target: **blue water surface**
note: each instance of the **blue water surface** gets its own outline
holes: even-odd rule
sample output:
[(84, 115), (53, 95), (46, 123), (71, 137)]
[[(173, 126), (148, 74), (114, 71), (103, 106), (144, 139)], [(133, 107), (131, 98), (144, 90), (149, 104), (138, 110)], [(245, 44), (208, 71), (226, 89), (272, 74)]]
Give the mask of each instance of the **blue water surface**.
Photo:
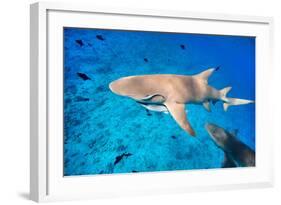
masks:
[(187, 105), (189, 120), (197, 134), (195, 139), (180, 128), (169, 114), (147, 111), (133, 100), (116, 95), (109, 90), (108, 84), (112, 81), (124, 76), (167, 73), (172, 74), (191, 75), (199, 73), (211, 67), (221, 66), (210, 78), (208, 83), (219, 90), (229, 85), (233, 87), (228, 96), (232, 97), (255, 100), (255, 38), (251, 37), (187, 34), (151, 32), (70, 28), (64, 28), (64, 176), (103, 174), (141, 172), (163, 171), (220, 168), (225, 154), (213, 142), (204, 127), (206, 122), (215, 123), (228, 130), (238, 130), (238, 138), (250, 147), (255, 150), (255, 104), (230, 107), (228, 111), (224, 113), (221, 101), (211, 107), (212, 112), (208, 112), (200, 105)]

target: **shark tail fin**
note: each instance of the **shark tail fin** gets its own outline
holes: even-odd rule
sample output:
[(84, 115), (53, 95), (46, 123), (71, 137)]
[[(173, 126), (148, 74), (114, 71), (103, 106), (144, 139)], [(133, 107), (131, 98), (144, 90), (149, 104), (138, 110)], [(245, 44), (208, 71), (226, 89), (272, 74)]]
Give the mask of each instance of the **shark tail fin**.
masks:
[(196, 77), (201, 79), (205, 82), (208, 83), (208, 79), (212, 74), (213, 72), (217, 70), (217, 68), (211, 68), (209, 69), (204, 71), (194, 76), (196, 76)]
[(231, 87), (227, 87), (225, 88), (221, 90), (220, 89), (221, 100), (224, 101), (223, 105), (224, 111), (227, 111), (229, 107), (229, 106), (236, 105), (240, 105), (252, 103), (255, 101), (250, 100), (234, 98), (230, 98), (226, 97), (226, 96), (231, 89)]
[(228, 93), (232, 88), (233, 87), (226, 87), (220, 90), (220, 97), (222, 101), (227, 102), (228, 102), (228, 98), (226, 96)]
[(243, 99), (233, 98), (227, 98), (228, 101), (224, 103), (223, 104), (224, 111), (227, 111), (228, 107), (234, 105), (241, 105), (245, 104), (254, 103), (254, 101), (250, 100)]

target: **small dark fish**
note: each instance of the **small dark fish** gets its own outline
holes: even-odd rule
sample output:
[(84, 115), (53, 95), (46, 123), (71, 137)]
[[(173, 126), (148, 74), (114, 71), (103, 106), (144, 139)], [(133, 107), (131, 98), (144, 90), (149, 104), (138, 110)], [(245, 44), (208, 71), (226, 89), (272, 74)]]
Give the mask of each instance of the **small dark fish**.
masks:
[(148, 62), (148, 59), (146, 58), (143, 59), (145, 60), (143, 61)]
[(82, 47), (84, 44), (82, 40), (78, 39), (79, 40), (75, 40), (75, 41), (78, 45)]
[(77, 96), (76, 99), (77, 102), (83, 102), (88, 101), (91, 99), (79, 96)]
[(116, 157), (115, 160), (114, 165), (118, 164), (124, 157), (128, 157), (132, 155), (131, 153), (123, 153), (123, 154)]
[(132, 156), (132, 154), (130, 153), (126, 153), (128, 154), (124, 153), (124, 156), (127, 157)]
[(115, 165), (121, 161), (124, 156), (125, 155), (119, 155), (121, 156), (117, 156), (115, 159), (114, 165)]
[(96, 35), (96, 38), (99, 40), (104, 41), (106, 39), (101, 35)]
[(132, 173), (137, 173), (139, 171), (133, 170), (132, 169)]
[(77, 151), (76, 153), (74, 153), (70, 156), (73, 157), (74, 157), (78, 155)]
[(103, 92), (107, 91), (107, 88), (105, 86), (101, 85), (96, 88), (96, 92)]
[(150, 111), (146, 109), (146, 112), (147, 116), (151, 116), (152, 115)]
[(174, 136), (171, 136), (172, 139), (176, 139), (176, 136), (172, 135)]
[(220, 68), (220, 66), (217, 66), (215, 69), (215, 71), (218, 71)]
[(81, 79), (86, 80), (91, 80), (91, 78), (86, 75), (86, 74), (78, 72), (77, 74)]
[(68, 98), (64, 100), (64, 103), (67, 104), (72, 102), (72, 100)]
[(185, 45), (182, 44), (180, 45), (181, 49), (185, 50)]

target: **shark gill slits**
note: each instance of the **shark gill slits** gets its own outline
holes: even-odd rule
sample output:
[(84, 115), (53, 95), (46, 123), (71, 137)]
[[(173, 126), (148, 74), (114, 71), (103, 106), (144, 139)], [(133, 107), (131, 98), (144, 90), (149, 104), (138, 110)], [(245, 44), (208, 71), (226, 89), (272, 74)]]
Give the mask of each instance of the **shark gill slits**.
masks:
[(96, 38), (99, 40), (104, 41), (105, 39), (102, 35), (98, 34), (100, 35), (96, 35)]
[(85, 73), (77, 72), (78, 78), (79, 76), (82, 80), (86, 81), (84, 80), (91, 80), (91, 78), (87, 75)]
[(75, 40), (75, 41), (81, 48), (84, 44), (83, 41), (80, 39)]

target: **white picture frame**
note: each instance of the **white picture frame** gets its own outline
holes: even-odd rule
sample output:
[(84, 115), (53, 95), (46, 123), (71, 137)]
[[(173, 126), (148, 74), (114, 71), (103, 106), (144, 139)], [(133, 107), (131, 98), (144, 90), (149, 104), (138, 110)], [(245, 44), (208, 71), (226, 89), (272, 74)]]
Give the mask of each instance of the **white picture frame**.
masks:
[[(31, 5), (30, 14), (30, 94), (30, 116), (31, 122), (30, 133), (30, 198), (36, 202), (47, 201), (64, 200), (137, 195), (146, 194), (173, 193), (193, 191), (219, 190), (239, 188), (268, 187), (273, 185), (273, 162), (272, 158), (273, 138), (272, 126), (269, 121), (271, 113), (266, 111), (267, 101), (271, 84), (272, 71), (273, 19), (269, 17), (247, 16), (177, 11), (164, 11), (129, 9), (103, 8), (97, 8), (93, 5), (66, 3), (53, 3), (39, 2)], [(63, 147), (62, 138), (62, 94), (62, 40), (60, 36), (64, 26), (79, 27), (111, 28), (133, 30), (166, 31), (200, 33), (228, 35), (256, 36), (256, 121), (256, 153), (257, 161), (255, 168), (199, 170), (146, 173), (72, 177), (63, 177), (62, 168), (62, 151)]]

